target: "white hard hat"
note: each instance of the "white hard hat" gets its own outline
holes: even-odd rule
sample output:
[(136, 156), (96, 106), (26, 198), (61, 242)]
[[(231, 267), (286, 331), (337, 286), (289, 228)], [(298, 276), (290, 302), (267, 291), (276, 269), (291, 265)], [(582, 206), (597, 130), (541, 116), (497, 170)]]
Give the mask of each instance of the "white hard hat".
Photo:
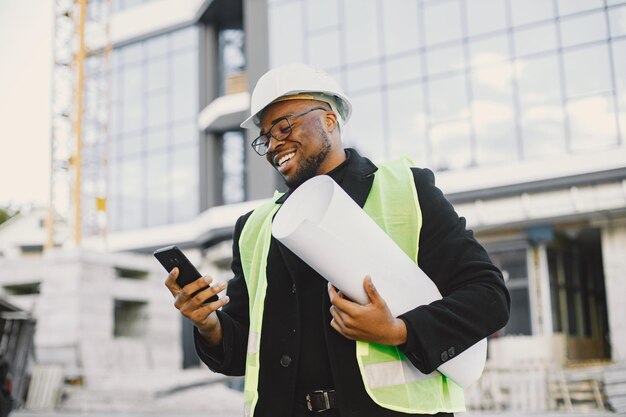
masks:
[(291, 96), (295, 98), (308, 98), (328, 102), (333, 110), (338, 113), (340, 124), (347, 122), (350, 117), (352, 109), (351, 103), (335, 80), (323, 71), (303, 64), (295, 63), (286, 65), (270, 70), (259, 79), (252, 93), (250, 109), (251, 115), (240, 126), (244, 128), (254, 128), (259, 126), (261, 112), (270, 104), (280, 98)]

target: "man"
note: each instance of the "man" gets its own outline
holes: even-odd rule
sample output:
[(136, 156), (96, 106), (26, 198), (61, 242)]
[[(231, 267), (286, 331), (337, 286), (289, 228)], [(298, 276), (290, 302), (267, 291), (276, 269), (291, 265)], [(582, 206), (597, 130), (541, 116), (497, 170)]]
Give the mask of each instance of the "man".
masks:
[[(251, 115), (241, 127), (260, 128), (260, 136), (251, 144), (260, 156), (264, 156), (284, 179), (290, 191), (240, 218), (235, 226), (232, 269), (234, 274), (225, 297), (203, 305), (205, 299), (224, 290), (227, 284), (203, 277), (181, 289), (176, 285), (177, 270), (172, 271), (166, 282), (181, 313), (194, 322), (196, 351), (211, 370), (229, 375), (245, 375), (244, 399), (246, 416), (390, 416), (447, 413), (463, 410), (462, 389), (434, 370), (446, 361), (507, 324), (510, 300), (500, 273), (440, 191), (434, 185), (433, 172), (393, 163), (378, 167), (352, 149), (343, 149), (340, 132), (350, 116), (352, 105), (329, 75), (300, 64), (292, 64), (269, 71), (259, 80), (252, 95)], [(393, 239), (401, 235), (414, 243), (414, 259), (441, 291), (443, 299), (394, 317), (368, 277), (364, 277), (364, 288), (371, 301), (365, 305), (355, 304), (269, 234), (272, 216), (294, 189), (311, 177), (323, 174), (331, 176), (366, 212), (386, 216), (388, 205), (407, 207), (406, 223), (395, 229), (384, 229)], [(405, 377), (402, 366), (414, 367), (426, 375), (416, 380)], [(400, 373), (389, 369), (388, 364), (399, 364)]]

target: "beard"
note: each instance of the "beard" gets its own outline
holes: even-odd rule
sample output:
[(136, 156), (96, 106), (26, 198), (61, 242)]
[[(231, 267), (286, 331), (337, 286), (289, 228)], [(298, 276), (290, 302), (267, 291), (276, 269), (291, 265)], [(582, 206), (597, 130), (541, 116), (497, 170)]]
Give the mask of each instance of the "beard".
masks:
[(317, 134), (323, 139), (318, 154), (308, 156), (307, 158), (299, 162), (297, 169), (294, 175), (288, 179), (285, 177), (285, 184), (291, 189), (295, 189), (303, 183), (318, 174), (320, 167), (331, 151), (332, 146), (330, 136), (319, 124)]

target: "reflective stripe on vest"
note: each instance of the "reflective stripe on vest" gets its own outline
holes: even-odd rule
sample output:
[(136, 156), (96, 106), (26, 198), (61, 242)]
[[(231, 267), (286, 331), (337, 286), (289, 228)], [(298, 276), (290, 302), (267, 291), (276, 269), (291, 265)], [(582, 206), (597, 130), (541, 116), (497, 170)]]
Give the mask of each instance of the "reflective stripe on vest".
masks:
[[(382, 407), (404, 413), (434, 414), (440, 412), (460, 412), (465, 410), (462, 388), (437, 372), (427, 375), (420, 373), (396, 347), (356, 341), (356, 357), (366, 391), (373, 401)], [(260, 349), (260, 340), (265, 294), (267, 284), (266, 269), (271, 237), (271, 221), (280, 205), (275, 203), (278, 194), (271, 201), (256, 209), (246, 222), (239, 241), (241, 260), (250, 300), (250, 327), (244, 388), (245, 416), (252, 416), (258, 399), (258, 384)], [(384, 164), (377, 171), (369, 194), (363, 209), (404, 251), (412, 259), (417, 262), (419, 237), (422, 221), (418, 198), (409, 161), (404, 159)]]

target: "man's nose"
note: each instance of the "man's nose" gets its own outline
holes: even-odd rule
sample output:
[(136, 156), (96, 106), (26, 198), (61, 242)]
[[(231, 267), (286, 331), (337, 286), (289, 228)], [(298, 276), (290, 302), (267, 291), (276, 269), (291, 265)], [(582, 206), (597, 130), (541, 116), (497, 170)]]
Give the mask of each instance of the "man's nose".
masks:
[(279, 140), (270, 135), (268, 135), (269, 139), (268, 153), (272, 153), (275, 149), (281, 147), (284, 142), (284, 141)]

